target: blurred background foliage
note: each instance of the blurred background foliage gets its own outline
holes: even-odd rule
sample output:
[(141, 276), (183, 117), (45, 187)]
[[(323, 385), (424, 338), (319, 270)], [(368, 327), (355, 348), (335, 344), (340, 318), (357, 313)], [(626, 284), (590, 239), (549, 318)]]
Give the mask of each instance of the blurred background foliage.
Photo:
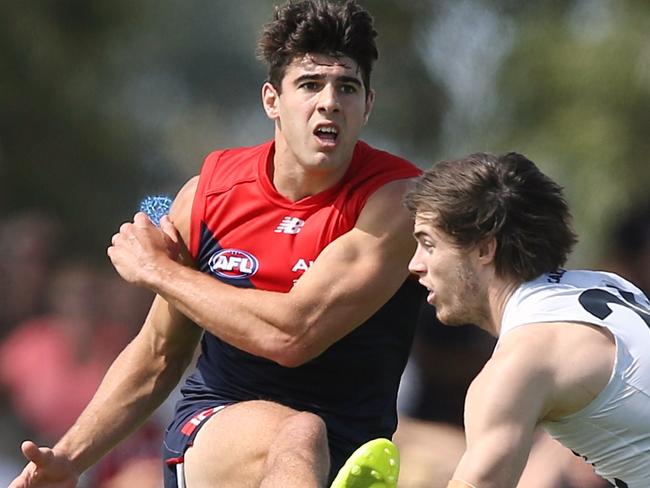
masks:
[[(267, 0), (114, 0), (105, 3), (74, 0), (44, 0), (37, 2), (0, 2), (0, 217), (25, 209), (44, 209), (65, 222), (67, 251), (101, 259), (110, 237), (121, 222), (130, 218), (142, 196), (153, 193), (173, 193), (199, 169), (203, 156), (213, 148), (253, 144), (272, 136), (272, 124), (264, 117), (258, 94), (266, 72), (255, 56), (255, 43), (262, 24), (270, 18), (274, 2)], [(363, 137), (371, 143), (398, 153), (425, 167), (437, 160), (476, 151), (502, 152), (512, 150), (524, 153), (565, 186), (582, 240), (571, 264), (594, 265), (603, 253), (608, 227), (635, 201), (646, 197), (650, 181), (650, 2), (637, 0), (362, 0), (375, 17), (381, 56), (372, 79), (378, 95), (374, 113)]]

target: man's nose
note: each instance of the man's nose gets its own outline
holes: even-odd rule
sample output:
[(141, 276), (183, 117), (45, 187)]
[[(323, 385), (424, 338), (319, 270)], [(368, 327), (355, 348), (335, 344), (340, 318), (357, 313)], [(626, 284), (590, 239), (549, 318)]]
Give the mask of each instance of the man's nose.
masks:
[(340, 106), (339, 95), (335, 86), (327, 83), (319, 93), (318, 110), (322, 112), (335, 112), (340, 110)]
[(422, 261), (419, 256), (419, 250), (420, 252), (419, 246), (409, 262), (408, 267), (409, 271), (414, 274), (421, 274), (426, 271)]

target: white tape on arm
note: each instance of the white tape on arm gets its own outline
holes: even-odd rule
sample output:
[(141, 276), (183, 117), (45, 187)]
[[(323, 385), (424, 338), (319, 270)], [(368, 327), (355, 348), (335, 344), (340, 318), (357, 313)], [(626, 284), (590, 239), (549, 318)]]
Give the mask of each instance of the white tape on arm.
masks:
[(475, 486), (462, 480), (455, 479), (453, 480), (452, 480), (448, 483), (447, 488), (479, 488)]

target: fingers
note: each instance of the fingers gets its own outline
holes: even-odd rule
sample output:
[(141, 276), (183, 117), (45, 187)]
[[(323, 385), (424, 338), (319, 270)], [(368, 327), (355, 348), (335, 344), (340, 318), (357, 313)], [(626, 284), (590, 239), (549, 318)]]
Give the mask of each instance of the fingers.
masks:
[(22, 475), (21, 475), (12, 482), (8, 487), (9, 488), (28, 488), (28, 486)]
[(56, 454), (54, 450), (48, 447), (40, 447), (32, 441), (26, 441), (21, 444), (21, 449), (26, 459), (29, 461), (19, 476), (8, 487), (13, 488), (73, 488), (77, 486), (79, 475), (76, 471), (71, 461), (64, 454)]
[(19, 476), (10, 484), (8, 488), (29, 488), (34, 480), (35, 470), (46, 466), (53, 458), (53, 453), (51, 449), (47, 448), (41, 448), (32, 441), (24, 441), (21, 446), (21, 450), (26, 459), (30, 461)]
[(121, 225), (117, 233), (112, 236), (111, 241), (111, 245), (114, 246), (122, 239), (136, 239), (136, 228), (144, 228), (153, 227), (153, 225), (146, 214), (139, 212), (134, 217), (133, 222), (126, 222)]
[(29, 486), (28, 481), (28, 477), (27, 473), (32, 465), (27, 465), (21, 474), (16, 478), (13, 481), (7, 488), (28, 488)]
[(114, 246), (122, 239), (126, 236), (133, 236), (133, 232), (130, 232), (130, 227), (134, 224), (130, 223), (123, 223), (120, 227), (117, 233), (114, 234), (111, 238), (111, 245)]
[(31, 461), (39, 467), (44, 465), (51, 461), (53, 457), (53, 453), (51, 449), (46, 447), (40, 447), (31, 441), (26, 441), (22, 443), (21, 448), (23, 454), (28, 461)]
[(154, 225), (150, 218), (144, 213), (143, 212), (140, 212), (136, 213), (133, 220), (133, 224), (137, 227), (146, 228), (150, 227), (154, 227)]
[[(113, 236), (112, 240), (113, 244), (116, 238), (121, 235), (133, 238), (136, 232), (136, 229), (154, 229), (156, 227), (147, 215), (141, 211), (135, 214), (132, 222), (126, 222), (121, 225), (117, 233)], [(165, 226), (170, 237), (175, 236), (177, 233), (173, 225), (167, 216), (164, 216), (161, 220), (161, 229), (163, 224), (163, 220), (166, 222)]]
[(178, 261), (182, 240), (178, 231), (167, 216), (162, 218), (159, 227), (155, 226), (144, 212), (136, 213), (132, 222), (123, 223), (116, 234), (111, 237), (111, 244), (107, 249), (107, 254), (122, 277), (130, 281), (122, 272), (125, 271), (133, 279), (136, 275), (136, 271), (145, 265), (161, 258), (163, 255), (174, 261)]
[(160, 223), (160, 228), (166, 236), (170, 239), (176, 244), (178, 244), (180, 239), (179, 238), (178, 231), (172, 223), (170, 218), (166, 215), (161, 218)]

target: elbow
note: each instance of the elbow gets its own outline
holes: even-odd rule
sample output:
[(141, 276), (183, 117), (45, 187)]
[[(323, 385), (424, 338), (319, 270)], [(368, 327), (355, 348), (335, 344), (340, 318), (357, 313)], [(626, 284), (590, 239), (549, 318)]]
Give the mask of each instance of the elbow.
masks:
[(284, 367), (293, 368), (301, 366), (310, 361), (322, 353), (324, 349), (315, 335), (316, 325), (323, 320), (314, 309), (307, 311), (295, 305), (291, 307), (293, 314), (286, 318), (285, 325), (276, 329), (278, 331), (282, 330), (274, 339), (266, 344), (274, 344), (268, 352), (269, 359)]
[(282, 340), (278, 342), (269, 355), (271, 360), (284, 367), (291, 368), (300, 367), (317, 356), (322, 352), (318, 349), (316, 344), (311, 341), (308, 334), (304, 333), (297, 336), (285, 336)]
[(301, 366), (308, 361), (303, 358), (287, 354), (278, 354), (276, 358), (272, 359), (278, 364), (286, 368), (296, 368)]
[(310, 353), (309, 348), (304, 344), (297, 343), (287, 344), (273, 352), (270, 359), (282, 366), (288, 368), (296, 368), (301, 366), (308, 362), (316, 356), (316, 354)]
[(305, 364), (310, 361), (312, 357), (284, 355), (283, 355), (278, 357), (275, 361), (281, 366), (288, 368), (296, 368), (301, 366)]

